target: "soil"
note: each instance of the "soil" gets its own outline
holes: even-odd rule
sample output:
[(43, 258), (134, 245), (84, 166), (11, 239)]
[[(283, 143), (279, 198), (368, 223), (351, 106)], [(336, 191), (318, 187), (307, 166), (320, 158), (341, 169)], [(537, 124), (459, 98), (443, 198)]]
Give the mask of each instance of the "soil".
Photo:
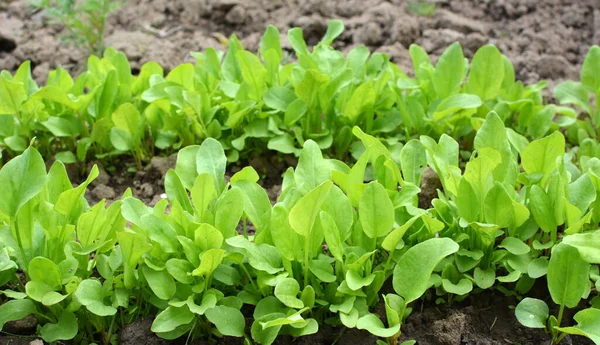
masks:
[[(418, 16), (409, 12), (407, 3), (415, 0), (349, 0), (345, 1), (317, 0), (129, 0), (111, 17), (106, 29), (106, 44), (124, 51), (131, 60), (133, 70), (137, 71), (144, 62), (152, 60), (160, 63), (168, 70), (181, 63), (190, 60), (189, 52), (213, 47), (223, 49), (224, 38), (232, 34), (238, 35), (248, 50), (255, 51), (266, 26), (271, 23), (281, 31), (283, 47), (290, 50), (285, 34), (290, 27), (302, 27), (308, 43), (313, 45), (323, 36), (329, 18), (339, 18), (345, 22), (346, 30), (336, 42), (336, 47), (346, 52), (361, 43), (374, 50), (385, 52), (408, 73), (412, 71), (407, 48), (413, 43), (421, 45), (436, 59), (449, 44), (455, 41), (461, 42), (466, 56), (470, 57), (483, 44), (494, 43), (513, 61), (518, 79), (530, 83), (547, 78), (552, 85), (563, 79), (578, 79), (578, 71), (590, 44), (600, 42), (600, 0), (420, 0), (436, 4), (436, 12), (432, 17)], [(49, 70), (60, 64), (75, 74), (85, 68), (84, 54), (61, 41), (62, 26), (50, 25), (42, 12), (33, 13), (26, 0), (2, 0), (0, 6), (0, 69), (14, 71), (22, 61), (31, 60), (34, 67), (34, 76), (39, 80), (44, 80)]]

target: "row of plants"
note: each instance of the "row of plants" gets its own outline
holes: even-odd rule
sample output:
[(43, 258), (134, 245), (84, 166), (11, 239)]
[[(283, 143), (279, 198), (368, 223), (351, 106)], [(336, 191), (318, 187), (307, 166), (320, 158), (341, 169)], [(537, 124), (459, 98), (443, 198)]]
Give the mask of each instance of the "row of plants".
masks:
[(344, 29), (342, 21), (333, 20), (322, 39), (311, 51), (304, 40), (301, 28), (290, 29), (287, 36), (297, 60), (292, 62), (290, 52), (282, 49), (279, 31), (271, 25), (264, 34), (257, 54), (247, 51), (234, 35), (229, 40), (226, 54), (209, 48), (204, 52), (193, 52), (196, 63), (181, 64), (165, 75), (163, 68), (155, 62), (148, 62), (134, 75), (125, 54), (107, 48), (102, 58), (89, 56), (86, 71), (74, 78), (60, 67), (50, 72), (44, 86), (39, 87), (32, 78), (30, 62), (23, 63), (14, 75), (5, 70), (0, 73), (0, 153), (9, 158), (23, 152), (34, 138), (42, 156), (70, 163), (99, 159), (110, 162), (115, 155), (131, 154), (139, 166), (159, 150), (174, 151), (212, 137), (219, 140), (230, 162), (259, 155), (268, 150), (298, 156), (306, 140), (313, 140), (328, 156), (340, 159), (359, 158), (361, 146), (352, 133), (352, 126), (359, 126), (367, 134), (379, 137), (392, 152), (398, 153), (406, 142), (425, 134), (437, 140), (444, 133), (464, 142), (463, 150), (472, 151), (471, 139), (489, 111), (495, 111), (509, 128), (529, 139), (538, 139), (558, 129), (565, 131), (569, 143), (597, 152), (598, 113), (588, 96), (599, 91), (600, 48), (593, 45), (583, 65), (580, 82), (568, 81), (557, 86), (553, 94), (560, 104), (574, 104), (587, 115), (581, 116), (571, 107), (544, 103), (542, 95), (546, 82), (526, 86), (516, 80), (513, 65), (494, 45), (487, 45), (478, 50), (470, 63), (464, 56), (459, 43), (451, 44), (435, 64), (421, 47), (412, 44), (410, 51), (415, 77), (409, 77), (383, 53), (372, 53), (364, 46), (356, 47), (345, 56), (331, 46)]
[[(600, 158), (575, 159), (566, 149), (566, 138), (559, 132), (530, 142), (505, 126), (500, 114), (489, 112), (475, 135), (472, 154), (461, 169), (459, 142), (443, 133), (438, 140), (425, 135), (407, 142), (396, 155), (382, 141), (355, 126), (351, 131), (363, 147), (356, 163), (352, 167), (339, 160), (324, 157), (317, 141), (305, 140), (297, 166), (284, 172), (282, 193), (272, 206), (255, 170), (248, 166), (225, 180), (227, 157), (222, 144), (211, 138), (179, 150), (176, 166), (165, 175), (165, 187), (168, 198), (149, 208), (127, 191), (120, 200), (107, 205), (104, 200), (90, 208), (83, 193), (99, 172), (94, 166), (87, 180), (74, 189), (68, 178), (64, 164), (57, 160), (47, 173), (40, 151), (31, 146), (0, 169), (0, 181), (4, 194), (0, 201), (0, 283), (3, 302), (0, 306), (0, 330), (5, 323), (32, 314), (39, 318), (38, 335), (48, 342), (73, 339), (79, 343), (116, 343), (116, 330), (138, 318), (155, 314), (151, 330), (164, 339), (243, 337), (246, 344), (271, 344), (280, 334), (298, 337), (316, 333), (323, 324), (366, 330), (380, 338), (379, 344), (397, 344), (402, 323), (412, 312), (411, 303), (423, 297), (446, 304), (492, 288), (519, 297), (515, 315), (524, 326), (546, 329), (556, 345), (566, 334), (585, 336), (600, 345), (600, 230)], [(428, 167), (439, 175), (443, 188), (428, 210), (417, 207), (423, 170)], [(547, 279), (549, 297), (546, 301), (527, 297), (536, 279)], [(576, 308), (583, 300), (590, 304), (574, 316), (576, 324), (563, 318), (565, 308)], [(548, 302), (558, 305), (559, 314), (550, 316)], [(383, 315), (373, 312), (377, 302), (385, 306)], [(252, 236), (246, 231), (249, 222), (257, 230)], [(383, 288), (389, 280), (393, 288)]]

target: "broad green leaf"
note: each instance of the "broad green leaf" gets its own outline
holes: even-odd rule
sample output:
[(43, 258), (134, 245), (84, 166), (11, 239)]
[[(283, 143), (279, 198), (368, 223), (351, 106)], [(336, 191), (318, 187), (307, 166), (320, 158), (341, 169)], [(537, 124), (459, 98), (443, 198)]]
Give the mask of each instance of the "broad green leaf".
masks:
[(223, 149), (220, 143), (216, 140), (212, 138), (207, 138), (200, 146), (197, 152), (196, 163), (197, 174), (201, 174), (206, 173), (210, 174), (213, 178), (217, 192), (220, 194), (224, 188), (224, 178), (227, 160)]
[(589, 114), (593, 114), (592, 108), (590, 106), (588, 99), (589, 99), (589, 95), (583, 84), (573, 81), (564, 81), (556, 86), (554, 90), (554, 96), (559, 104), (572, 104), (577, 106)]
[(443, 258), (459, 250), (459, 245), (449, 238), (432, 238), (416, 245), (410, 248), (399, 260), (394, 270), (393, 277), (393, 287), (396, 293), (405, 299), (407, 304), (421, 297), (428, 287), (431, 275), (434, 269)]
[(317, 143), (311, 140), (307, 140), (305, 143), (300, 155), (297, 167), (295, 170), (295, 181), (301, 192), (306, 193), (331, 178), (330, 166), (323, 157)]
[(547, 137), (532, 142), (527, 146), (522, 154), (522, 164), (523, 168), (528, 174), (539, 173), (544, 173), (544, 179), (547, 179), (551, 173), (556, 167), (556, 160), (558, 157), (562, 157), (565, 151), (565, 137), (558, 131)]
[(240, 310), (228, 306), (220, 305), (206, 310), (205, 314), (208, 320), (215, 325), (220, 333), (226, 336), (241, 337), (244, 335), (245, 323), (245, 319)]
[(438, 105), (433, 115), (434, 120), (442, 120), (447, 116), (462, 110), (465, 109), (471, 109), (478, 108), (482, 103), (481, 99), (477, 95), (467, 94), (456, 94), (446, 98), (441, 102)]
[(265, 31), (262, 37), (260, 44), (259, 50), (261, 57), (265, 58), (266, 52), (270, 50), (274, 50), (277, 54), (280, 60), (282, 58), (283, 54), (281, 47), (279, 30), (273, 25), (269, 25)]
[(582, 297), (586, 284), (590, 284), (588, 276), (590, 264), (584, 261), (576, 248), (566, 244), (560, 243), (552, 249), (547, 275), (549, 291), (553, 301), (559, 305), (564, 305), (569, 308), (573, 308), (577, 306)]
[(530, 197), (529, 206), (532, 215), (539, 227), (545, 232), (551, 232), (555, 230), (558, 225), (555, 220), (553, 207), (550, 199), (543, 189), (534, 184), (530, 190)]
[(556, 327), (555, 329), (559, 331), (564, 333), (584, 336), (590, 339), (596, 344), (600, 344), (600, 309), (594, 308), (589, 308), (579, 312), (573, 317), (578, 324), (573, 327)]
[(373, 181), (367, 185), (360, 199), (358, 207), (359, 220), (366, 235), (373, 239), (387, 235), (391, 231), (394, 224), (394, 206), (385, 189), (379, 182)]
[(479, 96), (483, 100), (487, 100), (495, 98), (499, 93), (504, 77), (504, 62), (501, 53), (494, 45), (488, 44), (478, 49), (473, 57), (468, 80), (466, 84), (466, 92), (472, 94)]
[(18, 82), (8, 80), (0, 76), (0, 114), (16, 114), (20, 111), (22, 103), (27, 99), (27, 94), (24, 85)]
[(56, 324), (48, 323), (39, 329), (39, 333), (43, 340), (49, 343), (55, 342), (59, 340), (68, 340), (72, 339), (77, 335), (78, 331), (78, 321), (75, 315), (71, 312), (65, 310), (61, 314)]
[(223, 234), (224, 238), (228, 238), (236, 235), (236, 229), (244, 210), (244, 199), (245, 195), (240, 188), (234, 186), (234, 187), (223, 193), (216, 203), (215, 208), (214, 226)]
[(334, 273), (333, 267), (328, 261), (324, 260), (311, 260), (309, 263), (309, 269), (319, 280), (323, 282), (330, 283), (336, 281), (336, 277)]
[(153, 247), (147, 242), (145, 237), (139, 234), (131, 232), (124, 232), (126, 231), (117, 233), (118, 240), (121, 250), (123, 258), (124, 276), (124, 281), (125, 287), (130, 288), (137, 286), (137, 279), (134, 272), (138, 263), (143, 255)]
[(157, 271), (145, 265), (142, 267), (142, 271), (146, 280), (148, 284), (155, 296), (163, 300), (169, 300), (175, 294), (176, 290), (176, 284), (173, 278), (166, 270)]
[(446, 49), (440, 57), (436, 65), (433, 75), (433, 86), (436, 92), (438, 99), (445, 99), (454, 94), (462, 83), (465, 75), (464, 68), (465, 68), (464, 57), (460, 43), (455, 42)]
[(322, 183), (302, 197), (294, 206), (291, 210), (289, 216), (289, 222), (293, 230), (306, 238), (310, 236), (314, 225), (323, 204), (326, 201), (327, 195), (331, 189), (333, 184), (331, 180), (329, 180)]
[(581, 258), (588, 262), (592, 264), (600, 264), (600, 250), (597, 248), (600, 248), (600, 231), (595, 231), (593, 232), (577, 234), (570, 235), (563, 238), (563, 243), (567, 244), (576, 248), (579, 252)]
[(320, 219), (326, 243), (327, 243), (329, 252), (338, 260), (343, 261), (344, 246), (343, 241), (339, 229), (336, 224), (332, 216), (328, 213), (324, 211), (320, 211)]
[(171, 202), (177, 201), (188, 213), (193, 214), (194, 212), (190, 199), (180, 178), (176, 171), (170, 168), (165, 177), (164, 184), (166, 193), (168, 197)]
[(421, 142), (413, 139), (406, 143), (400, 152), (400, 158), (402, 173), (405, 181), (420, 186), (423, 168), (427, 165), (427, 158), (425, 148)]
[(529, 328), (546, 328), (546, 322), (549, 316), (549, 309), (547, 305), (544, 301), (537, 299), (526, 297), (517, 306), (515, 310), (515, 314), (519, 322), (523, 325)]
[(79, 285), (74, 295), (81, 304), (85, 306), (92, 313), (99, 316), (108, 316), (115, 315), (117, 310), (104, 302), (105, 296), (105, 290), (101, 283), (95, 279), (84, 279)]
[(512, 222), (513, 218), (513, 207), (512, 200), (501, 183), (496, 182), (492, 188), (488, 192), (485, 197), (484, 206), (484, 213), (486, 222), (490, 224), (495, 224), (502, 228), (509, 226)]
[(262, 101), (264, 95), (267, 90), (266, 81), (267, 71), (256, 55), (244, 50), (240, 50), (236, 54), (237, 59), (239, 64), (244, 82), (249, 86), (249, 98), (257, 102)]
[(299, 309), (304, 307), (304, 303), (300, 299), (296, 298), (300, 291), (300, 286), (298, 282), (294, 279), (290, 278), (285, 278), (278, 282), (275, 287), (274, 294), (283, 304), (291, 308)]
[(29, 263), (28, 269), (28, 273), (30, 281), (40, 282), (46, 284), (51, 287), (54, 291), (58, 291), (62, 286), (62, 278), (60, 270), (58, 266), (52, 261), (44, 257), (34, 257)]
[(523, 255), (529, 253), (530, 247), (526, 244), (517, 238), (513, 237), (507, 237), (497, 246), (505, 249), (509, 252), (514, 255)]
[(189, 309), (187, 306), (179, 307), (175, 307), (169, 306), (164, 310), (157, 315), (153, 322), (151, 327), (151, 331), (156, 333), (169, 332), (174, 330), (179, 327), (190, 323), (194, 320), (195, 316)]
[(191, 275), (197, 276), (201, 276), (206, 278), (211, 275), (214, 271), (222, 262), (225, 254), (225, 250), (213, 248), (203, 252), (200, 258), (200, 266), (193, 271)]
[(326, 32), (324, 36), (320, 42), (320, 44), (327, 45), (327, 46), (331, 45), (336, 38), (344, 31), (344, 26), (343, 21), (342, 21), (338, 19), (334, 19), (329, 22)]
[(194, 241), (202, 251), (215, 248), (220, 248), (223, 244), (224, 238), (221, 232), (211, 225), (206, 223), (202, 223), (194, 232)]
[(195, 180), (198, 175), (197, 168), (197, 158), (200, 146), (196, 145), (191, 145), (181, 149), (178, 153), (177, 156), (176, 166), (175, 170), (180, 178), (183, 184), (186, 189), (191, 190)]
[(198, 222), (207, 221), (207, 217), (208, 207), (220, 192), (215, 189), (214, 180), (210, 174), (206, 173), (201, 173), (196, 178), (190, 192), (192, 200), (196, 213), (196, 218)]
[(600, 88), (600, 47), (594, 44), (589, 50), (583, 63), (581, 68), (580, 77), (581, 83), (586, 86), (590, 88), (593, 92), (597, 92)]
[(4, 165), (0, 171), (0, 184), (3, 190), (3, 196), (0, 200), (0, 212), (12, 218), (14, 218), (21, 207), (28, 201), (37, 195), (42, 189), (46, 181), (46, 170), (43, 158), (35, 148), (30, 147), (20, 155), (14, 158)]
[(384, 326), (378, 315), (370, 313), (358, 319), (357, 323), (356, 328), (369, 331), (371, 333), (379, 337), (388, 338), (392, 337), (398, 334), (400, 330), (400, 324), (397, 324), (388, 328)]

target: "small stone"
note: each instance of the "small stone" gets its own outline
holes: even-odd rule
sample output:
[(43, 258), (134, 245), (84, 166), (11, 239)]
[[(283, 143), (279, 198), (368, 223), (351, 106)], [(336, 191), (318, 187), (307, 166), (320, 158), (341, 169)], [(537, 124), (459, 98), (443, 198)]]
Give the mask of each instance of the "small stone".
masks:
[(149, 198), (153, 196), (154, 196), (154, 190), (153, 186), (149, 183), (143, 183), (139, 188), (139, 193), (142, 197)]
[(373, 46), (380, 45), (383, 41), (383, 33), (381, 27), (377, 23), (373, 22), (369, 22), (361, 28), (355, 31), (354, 40), (355, 42), (364, 44), (368, 46)]
[(97, 185), (91, 192), (94, 197), (101, 200), (102, 199), (106, 199), (108, 200), (113, 199), (116, 197), (116, 193), (114, 189), (111, 187), (104, 185)]
[(246, 17), (246, 11), (244, 7), (239, 5), (236, 5), (229, 11), (225, 17), (225, 20), (230, 23), (235, 24), (241, 24), (245, 21)]
[(150, 164), (150, 169), (154, 169), (160, 173), (161, 177), (165, 176), (169, 169), (174, 169), (176, 165), (177, 158), (176, 154), (168, 157), (152, 157)]

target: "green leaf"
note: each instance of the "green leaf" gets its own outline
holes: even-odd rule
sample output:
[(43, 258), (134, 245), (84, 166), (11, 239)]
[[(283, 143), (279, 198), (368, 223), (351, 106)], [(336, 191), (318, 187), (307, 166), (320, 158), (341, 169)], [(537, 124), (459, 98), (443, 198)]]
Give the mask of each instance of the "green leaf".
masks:
[(596, 344), (600, 344), (600, 309), (593, 308), (589, 308), (579, 312), (575, 314), (574, 318), (578, 325), (573, 327), (555, 327), (556, 330), (569, 334), (579, 335), (587, 337), (591, 340)]
[(482, 103), (481, 99), (477, 95), (465, 94), (456, 94), (446, 98), (441, 102), (438, 105), (433, 115), (434, 120), (440, 120), (451, 114), (455, 113), (464, 109), (471, 109), (478, 108)]
[(349, 269), (346, 273), (346, 282), (349, 288), (354, 291), (361, 289), (362, 287), (369, 286), (373, 281), (375, 277), (375, 274), (370, 274), (363, 277), (356, 269)]
[(556, 161), (558, 157), (562, 157), (565, 151), (565, 138), (558, 130), (552, 134), (542, 139), (531, 142), (525, 149), (522, 155), (522, 164), (523, 168), (528, 174), (539, 173), (544, 173), (544, 179), (547, 179), (551, 173), (556, 167)]
[(530, 247), (526, 244), (517, 238), (513, 237), (507, 237), (497, 246), (505, 249), (512, 254), (517, 255), (523, 255), (529, 253), (530, 249)]
[(498, 225), (501, 228), (507, 227), (513, 222), (513, 205), (512, 200), (501, 183), (496, 182), (492, 188), (488, 192), (485, 197), (484, 206), (484, 212), (486, 223)]
[(245, 323), (245, 319), (242, 313), (237, 309), (222, 305), (206, 310), (205, 314), (208, 320), (215, 325), (220, 333), (226, 336), (241, 337), (244, 335)]
[(179, 307), (175, 307), (169, 306), (164, 310), (157, 315), (152, 324), (151, 329), (152, 332), (159, 333), (170, 332), (181, 326), (186, 325), (190, 323), (194, 320), (195, 316), (189, 309), (187, 306)]
[(600, 248), (600, 231), (596, 231), (587, 233), (577, 234), (570, 235), (563, 238), (563, 243), (567, 244), (574, 247), (578, 250), (581, 257), (586, 261), (592, 264), (600, 264), (600, 251), (597, 249)]
[(331, 45), (334, 40), (344, 31), (344, 25), (342, 21), (337, 19), (334, 19), (329, 22), (326, 32), (324, 36), (320, 42), (320, 44), (327, 45), (327, 46)]
[(110, 316), (116, 314), (117, 310), (111, 306), (104, 303), (105, 295), (105, 290), (101, 283), (95, 279), (84, 279), (79, 285), (74, 295), (81, 304), (85, 306), (92, 313), (99, 316)]
[[(336, 277), (332, 265), (328, 261), (324, 260), (311, 260), (309, 263), (309, 269), (320, 281), (330, 283), (336, 281)], [(324, 212), (321, 212), (322, 216)]]
[(559, 305), (564, 305), (569, 308), (575, 308), (581, 299), (586, 286), (589, 282), (588, 276), (590, 264), (584, 261), (576, 248), (563, 243), (560, 243), (552, 249), (547, 275), (549, 291), (553, 301)]
[(17, 114), (21, 108), (21, 104), (27, 99), (27, 95), (25, 87), (21, 83), (14, 81), (10, 81), (0, 76), (0, 114)]
[(430, 277), (434, 269), (443, 258), (458, 251), (459, 245), (449, 238), (432, 238), (416, 245), (410, 248), (400, 259), (394, 269), (393, 278), (393, 287), (396, 293), (405, 299), (407, 304), (421, 297), (429, 286)]
[(205, 278), (209, 277), (214, 271), (222, 262), (225, 254), (225, 250), (221, 249), (217, 249), (213, 248), (206, 251), (202, 253), (200, 260), (200, 266), (193, 271), (191, 275), (197, 276), (201, 276)]
[(460, 43), (455, 42), (446, 49), (440, 57), (436, 65), (433, 75), (433, 85), (438, 99), (445, 99), (454, 94), (462, 83), (465, 75), (464, 68), (465, 68), (464, 57)]
[(275, 287), (274, 293), (275, 297), (279, 300), (285, 305), (291, 308), (299, 309), (304, 307), (304, 303), (299, 299), (297, 297), (300, 291), (300, 286), (298, 282), (294, 279), (290, 278), (286, 278), (279, 281)]
[(292, 208), (289, 215), (289, 222), (293, 230), (306, 238), (310, 236), (314, 225), (322, 206), (326, 199), (328, 194), (332, 187), (333, 183), (330, 179), (319, 185), (301, 198)]
[(551, 232), (555, 230), (558, 225), (557, 224), (554, 215), (554, 211), (552, 203), (548, 195), (544, 191), (544, 190), (536, 185), (533, 185), (530, 190), (530, 197), (529, 206), (533, 217), (541, 229), (545, 232)]
[(10, 321), (16, 321), (24, 318), (29, 315), (37, 312), (34, 302), (28, 299), (23, 299), (19, 300), (10, 300), (0, 305), (0, 331), (6, 323)]
[(331, 178), (331, 173), (329, 165), (322, 155), (317, 143), (311, 140), (307, 140), (304, 145), (299, 158), (297, 167), (294, 174), (296, 183), (301, 192), (306, 193)]
[(515, 310), (515, 314), (519, 322), (523, 325), (529, 328), (546, 328), (546, 322), (549, 316), (549, 309), (547, 305), (544, 301), (537, 299), (526, 297), (517, 306)]
[(78, 321), (75, 315), (71, 312), (65, 310), (61, 314), (56, 324), (48, 323), (39, 329), (39, 333), (43, 340), (47, 342), (51, 343), (55, 342), (59, 340), (68, 340), (72, 339), (77, 335), (78, 331)]
[(421, 178), (423, 169), (427, 164), (427, 158), (425, 148), (421, 142), (413, 139), (406, 143), (400, 152), (400, 158), (402, 173), (405, 181), (420, 186), (421, 184)]
[(577, 106), (583, 110), (588, 114), (592, 115), (593, 113), (592, 109), (589, 103), (589, 95), (583, 84), (573, 81), (565, 81), (557, 85), (554, 90), (554, 96), (558, 101), (559, 104), (572, 104)]
[(385, 189), (379, 182), (373, 181), (367, 185), (359, 201), (358, 210), (360, 223), (365, 234), (371, 238), (378, 238), (386, 235), (391, 231), (394, 224), (394, 206)]
[(358, 319), (357, 323), (356, 328), (369, 331), (371, 333), (379, 337), (388, 338), (392, 337), (398, 334), (400, 330), (400, 324), (395, 325), (391, 327), (387, 328), (383, 325), (383, 323), (376, 314), (370, 313)]
[(582, 84), (590, 88), (594, 93), (600, 89), (600, 47), (596, 45), (590, 46), (590, 48), (582, 65), (580, 75), (580, 79)]
[(145, 265), (142, 268), (143, 273), (146, 280), (153, 293), (159, 298), (163, 300), (169, 300), (175, 294), (176, 290), (176, 284), (172, 277), (166, 270), (158, 271), (152, 269)]
[(504, 76), (504, 62), (501, 53), (494, 45), (488, 44), (478, 49), (473, 57), (468, 80), (466, 84), (466, 92), (477, 95), (483, 100), (493, 99), (498, 95), (501, 88)]
[(117, 233), (118, 240), (121, 250), (123, 258), (124, 276), (124, 281), (125, 287), (129, 288), (137, 286), (137, 279), (134, 271), (143, 254), (150, 250), (153, 247), (147, 242), (145, 237), (139, 234), (131, 232), (124, 232), (126, 231)]
[(165, 191), (168, 197), (171, 202), (177, 201), (188, 213), (193, 214), (194, 212), (190, 199), (180, 178), (176, 171), (170, 168), (166, 173), (164, 181)]
[(29, 262), (28, 271), (30, 281), (40, 282), (45, 284), (52, 288), (55, 292), (56, 291), (60, 290), (62, 286), (62, 278), (60, 270), (58, 266), (52, 261), (44, 257), (35, 257)]
[(227, 160), (225, 153), (220, 143), (216, 140), (212, 138), (207, 138), (200, 146), (197, 152), (196, 163), (197, 174), (201, 174), (206, 173), (210, 174), (213, 178), (217, 192), (220, 194), (224, 187), (224, 178)]
[(37, 195), (42, 189), (46, 181), (46, 170), (43, 158), (35, 148), (30, 147), (20, 155), (14, 158), (4, 165), (0, 171), (0, 184), (3, 190), (3, 196), (0, 200), (0, 212), (12, 218), (14, 218), (21, 207), (28, 201)]

